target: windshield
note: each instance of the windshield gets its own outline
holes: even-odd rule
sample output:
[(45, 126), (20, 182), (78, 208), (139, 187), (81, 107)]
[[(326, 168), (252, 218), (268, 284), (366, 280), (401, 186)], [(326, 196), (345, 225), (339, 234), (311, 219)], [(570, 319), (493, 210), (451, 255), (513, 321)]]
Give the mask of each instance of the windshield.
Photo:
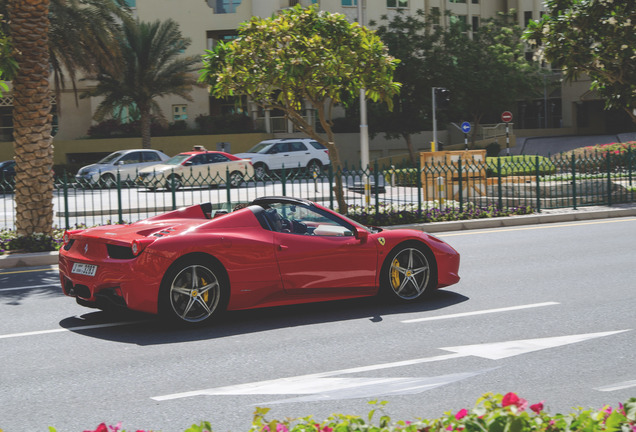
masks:
[(105, 157), (96, 163), (99, 164), (109, 164), (113, 162), (115, 160), (122, 156), (123, 152), (115, 152)]
[(168, 165), (179, 165), (181, 164), (192, 156), (193, 155), (185, 154), (179, 154), (175, 156), (162, 163)]
[(249, 149), (247, 153), (265, 153), (265, 151), (273, 144), (269, 143), (260, 143)]

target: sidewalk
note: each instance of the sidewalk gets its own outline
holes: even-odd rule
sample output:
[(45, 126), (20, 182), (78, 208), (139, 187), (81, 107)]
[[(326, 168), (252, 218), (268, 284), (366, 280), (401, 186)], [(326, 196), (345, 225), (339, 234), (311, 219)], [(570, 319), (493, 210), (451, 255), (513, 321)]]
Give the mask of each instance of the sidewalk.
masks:
[[(599, 219), (625, 217), (636, 217), (636, 203), (630, 203), (611, 206), (603, 206), (581, 207), (577, 210), (569, 209), (563, 209), (545, 210), (539, 213), (529, 215), (484, 219), (416, 224), (386, 227), (386, 229), (411, 228), (431, 233), (477, 229), (497, 228), (550, 223), (581, 221)], [(58, 252), (40, 252), (38, 253), (0, 255), (0, 269), (56, 265), (58, 261)]]

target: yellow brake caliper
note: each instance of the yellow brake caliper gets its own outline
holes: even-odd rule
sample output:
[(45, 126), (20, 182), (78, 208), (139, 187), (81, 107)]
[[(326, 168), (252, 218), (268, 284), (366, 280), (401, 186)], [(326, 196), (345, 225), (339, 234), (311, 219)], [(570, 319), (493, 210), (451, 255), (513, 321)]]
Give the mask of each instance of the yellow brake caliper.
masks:
[(394, 289), (396, 289), (400, 287), (400, 274), (398, 269), (400, 266), (400, 264), (397, 258), (393, 261), (392, 265), (391, 278), (391, 282)]
[[(206, 304), (208, 302), (209, 294), (209, 290), (206, 290), (203, 294), (203, 299)], [(201, 278), (202, 285), (205, 286), (207, 285), (207, 282), (204, 280), (206, 279)]]

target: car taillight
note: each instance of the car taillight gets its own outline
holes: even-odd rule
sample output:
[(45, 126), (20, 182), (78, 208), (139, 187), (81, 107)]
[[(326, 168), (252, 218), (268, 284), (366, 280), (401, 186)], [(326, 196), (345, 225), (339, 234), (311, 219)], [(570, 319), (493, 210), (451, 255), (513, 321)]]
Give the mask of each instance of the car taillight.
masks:
[(81, 232), (85, 230), (66, 230), (63, 235), (62, 240), (63, 240), (63, 244), (66, 245), (70, 242), (72, 234), (73, 235)]
[(142, 239), (135, 239), (132, 243), (131, 249), (133, 254), (135, 257), (139, 255), (148, 245), (154, 241), (154, 239), (150, 238), (144, 238)]

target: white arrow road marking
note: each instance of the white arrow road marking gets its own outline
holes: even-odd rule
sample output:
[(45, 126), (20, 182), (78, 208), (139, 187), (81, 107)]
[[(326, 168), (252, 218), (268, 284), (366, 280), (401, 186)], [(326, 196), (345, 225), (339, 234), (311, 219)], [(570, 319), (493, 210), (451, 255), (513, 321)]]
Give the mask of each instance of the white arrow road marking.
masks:
[(467, 356), (475, 356), (495, 360), (527, 353), (544, 349), (556, 347), (620, 333), (628, 330), (615, 331), (566, 336), (558, 337), (522, 340), (497, 343), (481, 344), (453, 347), (445, 347), (440, 349), (453, 352)]
[(629, 388), (636, 387), (636, 380), (630, 380), (632, 381), (627, 381), (597, 388), (595, 390), (607, 392), (626, 389)]
[[(393, 385), (396, 392), (419, 392), (473, 376), (482, 372), (470, 372), (430, 378), (407, 378), (403, 379), (377, 378), (354, 378), (340, 379), (326, 378), (339, 375), (364, 372), (472, 356), (496, 360), (531, 352), (625, 332), (630, 330), (615, 331), (539, 339), (535, 339), (441, 348), (455, 353), (445, 355), (351, 368), (327, 372), (214, 388), (152, 397), (151, 399), (159, 401), (206, 395), (243, 395), (266, 394), (312, 394), (314, 398), (324, 396), (328, 398), (342, 398), (340, 393), (352, 395), (356, 392), (363, 392), (365, 387), (372, 386), (376, 389), (372, 394), (377, 396), (377, 383)], [(371, 395), (365, 391), (365, 397)]]
[[(492, 369), (482, 371), (462, 373), (433, 377), (385, 378), (322, 378), (315, 380), (309, 380), (296, 390), (295, 388), (271, 388), (275, 393), (268, 394), (309, 394), (304, 396), (264, 402), (260, 402), (253, 405), (307, 402), (363, 398), (372, 398), (397, 395), (414, 394), (418, 393), (465, 379), (493, 370)], [(326, 380), (330, 385), (324, 386)]]

